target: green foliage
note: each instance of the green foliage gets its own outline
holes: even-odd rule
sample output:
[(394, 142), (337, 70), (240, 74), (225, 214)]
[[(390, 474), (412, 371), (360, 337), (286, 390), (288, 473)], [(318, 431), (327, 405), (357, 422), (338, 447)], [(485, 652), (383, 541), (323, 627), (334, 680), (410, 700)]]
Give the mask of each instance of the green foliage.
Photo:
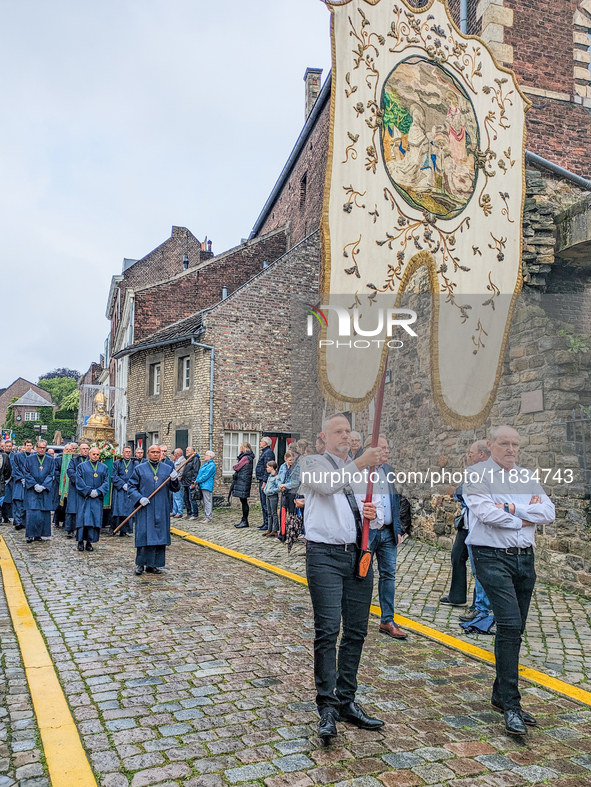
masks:
[(50, 378), (40, 378), (38, 383), (39, 387), (49, 392), (53, 399), (54, 403), (61, 407), (63, 406), (63, 400), (77, 388), (77, 384), (76, 379), (69, 377), (54, 377)]
[(8, 407), (7, 412), (4, 428), (9, 429), (13, 429), (16, 424), (14, 412), (14, 409), (9, 406), (17, 401), (19, 397), (13, 397), (10, 402)]
[(396, 91), (389, 90), (384, 93), (384, 111), (383, 122), (384, 126), (389, 132), (392, 137), (396, 127), (402, 134), (408, 134), (413, 122), (412, 117), (409, 112), (402, 104)]
[(68, 378), (79, 379), (81, 375), (77, 370), (61, 367), (54, 370), (43, 375), (41, 375), (39, 379)]
[(65, 396), (61, 402), (61, 409), (68, 412), (74, 413), (78, 411), (79, 406), (80, 390), (77, 387), (66, 396)]
[[(52, 407), (41, 407), (39, 410), (39, 420), (36, 422), (29, 422), (16, 424), (14, 420), (13, 410), (9, 409), (4, 428), (11, 429), (15, 436), (14, 440), (17, 445), (22, 445), (25, 439), (31, 439), (34, 443), (41, 436), (51, 444), (56, 431), (60, 431), (64, 440), (75, 437), (77, 430), (77, 418), (56, 418)], [(35, 423), (38, 425), (47, 425), (47, 432), (42, 435), (34, 429)]]
[(559, 336), (566, 338), (567, 342), (567, 351), (574, 354), (587, 353), (591, 348), (591, 335), (575, 334), (574, 326), (567, 324), (564, 328), (558, 331)]

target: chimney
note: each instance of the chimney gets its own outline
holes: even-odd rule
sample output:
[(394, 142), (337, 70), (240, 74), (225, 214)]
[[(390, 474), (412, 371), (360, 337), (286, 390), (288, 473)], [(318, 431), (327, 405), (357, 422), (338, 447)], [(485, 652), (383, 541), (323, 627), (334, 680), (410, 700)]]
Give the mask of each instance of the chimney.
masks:
[(307, 68), (304, 77), (306, 88), (306, 95), (305, 118), (307, 120), (315, 104), (321, 89), (321, 85), (322, 69), (314, 68)]

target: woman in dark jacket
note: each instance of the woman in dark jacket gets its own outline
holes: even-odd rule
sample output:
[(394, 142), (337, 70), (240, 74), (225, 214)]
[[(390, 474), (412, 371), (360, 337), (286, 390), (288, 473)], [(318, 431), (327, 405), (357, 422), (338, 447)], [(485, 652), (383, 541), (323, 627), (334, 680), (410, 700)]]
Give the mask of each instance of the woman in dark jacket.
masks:
[(237, 464), (233, 466), (234, 474), (232, 488), (232, 495), (240, 500), (242, 507), (242, 518), (241, 522), (234, 526), (237, 528), (244, 528), (249, 527), (248, 519), (249, 511), (248, 497), (250, 496), (253, 473), (253, 464), (255, 456), (249, 443), (245, 442), (240, 445), (240, 451)]

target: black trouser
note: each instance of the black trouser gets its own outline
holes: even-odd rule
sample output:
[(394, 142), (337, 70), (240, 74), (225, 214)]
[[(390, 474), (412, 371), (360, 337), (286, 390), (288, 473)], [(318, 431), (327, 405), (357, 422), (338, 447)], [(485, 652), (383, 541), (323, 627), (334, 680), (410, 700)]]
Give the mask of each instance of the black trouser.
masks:
[(248, 523), (249, 507), (248, 498), (239, 498), (241, 503), (242, 509), (242, 521)]
[[(467, 547), (465, 543), (469, 531), (462, 528), (457, 531), (451, 554), (452, 573), (450, 589), (448, 595), (449, 601), (453, 604), (461, 605), (466, 603), (467, 589), (467, 562), (469, 559), (469, 555)], [(474, 606), (475, 596), (472, 605)]]
[(1, 512), (3, 521), (6, 522), (12, 517), (12, 502), (2, 502)]
[(489, 598), (497, 627), (495, 642), (496, 678), (493, 688), (492, 699), (493, 704), (506, 710), (519, 710), (521, 697), (518, 686), (518, 676), (519, 654), (531, 599), (536, 580), (534, 552), (531, 547), (519, 554), (507, 554), (506, 550), (477, 546), (472, 547), (477, 577)]
[[(306, 549), (306, 572), (314, 613), (315, 636), (314, 645), (314, 672), (317, 695), (316, 700), (319, 711), (328, 706), (335, 706), (354, 701), (357, 688), (357, 673), (363, 646), (368, 630), (368, 621), (373, 589), (373, 567), (362, 580), (356, 578), (357, 549), (355, 545), (331, 545), (308, 541)], [(337, 665), (336, 646), (342, 619), (342, 636), (339, 648)]]
[(199, 512), (198, 501), (193, 499), (191, 495), (193, 490), (188, 486), (183, 487), (184, 495), (184, 504), (187, 511), (187, 516), (193, 516), (198, 517)]

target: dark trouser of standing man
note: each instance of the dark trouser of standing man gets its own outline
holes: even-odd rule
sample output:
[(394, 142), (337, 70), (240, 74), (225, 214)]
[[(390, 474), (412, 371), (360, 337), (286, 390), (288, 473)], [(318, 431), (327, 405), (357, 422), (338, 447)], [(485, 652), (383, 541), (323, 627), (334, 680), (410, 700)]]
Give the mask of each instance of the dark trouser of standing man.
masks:
[[(316, 700), (321, 719), (325, 709), (332, 708), (337, 711), (354, 702), (357, 688), (357, 674), (363, 646), (368, 630), (369, 612), (373, 589), (373, 571), (372, 566), (364, 579), (356, 579), (357, 544), (328, 544), (308, 541), (306, 549), (306, 572), (314, 613), (315, 637), (314, 648), (314, 673), (316, 689)], [(336, 647), (342, 620), (342, 636), (338, 652), (338, 664)], [(377, 721), (375, 728), (381, 727), (384, 723)]]
[(263, 484), (265, 484), (265, 481), (259, 480), (259, 493), (261, 505), (263, 516), (263, 524), (258, 528), (261, 530), (268, 530), (268, 520), (267, 501), (267, 497), (263, 488)]
[(502, 549), (473, 545), (472, 549), (477, 576), (489, 599), (497, 626), (495, 641), (496, 679), (494, 683), (491, 703), (497, 711), (518, 711), (526, 724), (535, 724), (535, 719), (521, 709), (521, 697), (518, 686), (518, 670), (520, 649), (536, 578), (533, 547)]
[(193, 499), (191, 493), (192, 491), (189, 486), (183, 486), (184, 496), (184, 503), (187, 513), (189, 517), (198, 518), (199, 512), (198, 500)]
[(468, 530), (463, 528), (457, 530), (451, 554), (452, 575), (449, 593), (440, 600), (442, 604), (448, 604), (454, 606), (465, 606), (467, 599), (467, 562), (469, 559), (469, 554), (465, 542), (468, 535)]

